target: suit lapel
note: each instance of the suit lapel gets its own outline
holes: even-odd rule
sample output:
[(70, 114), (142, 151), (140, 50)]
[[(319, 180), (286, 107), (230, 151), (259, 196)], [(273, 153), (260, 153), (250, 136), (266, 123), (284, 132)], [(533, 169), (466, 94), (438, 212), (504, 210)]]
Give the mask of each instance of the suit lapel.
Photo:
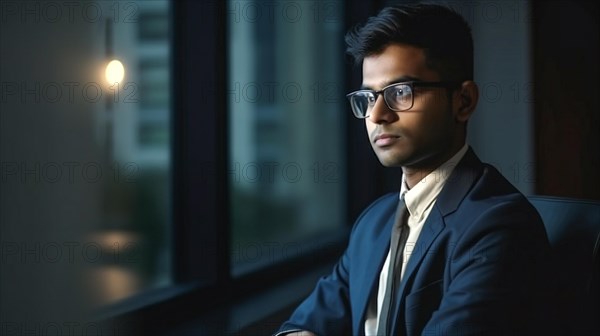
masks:
[[(439, 195), (433, 208), (425, 222), (414, 249), (410, 257), (401, 282), (397, 298), (396, 307), (403, 307), (399, 302), (403, 302), (407, 294), (406, 289), (407, 284), (417, 270), (435, 240), (446, 226), (444, 219), (445, 216), (455, 211), (482, 172), (483, 165), (470, 147), (462, 159), (451, 174)], [(393, 330), (398, 330), (395, 324), (399, 321), (394, 321)], [(402, 316), (404, 312), (398, 311), (398, 315)]]
[(439, 213), (433, 209), (429, 215), (424, 225), (406, 266), (402, 281), (400, 285), (398, 298), (403, 298), (405, 295), (404, 291), (405, 291), (407, 282), (406, 280), (411, 278), (413, 274), (417, 269), (417, 267), (421, 262), (427, 253), (432, 244), (445, 227), (445, 223)]

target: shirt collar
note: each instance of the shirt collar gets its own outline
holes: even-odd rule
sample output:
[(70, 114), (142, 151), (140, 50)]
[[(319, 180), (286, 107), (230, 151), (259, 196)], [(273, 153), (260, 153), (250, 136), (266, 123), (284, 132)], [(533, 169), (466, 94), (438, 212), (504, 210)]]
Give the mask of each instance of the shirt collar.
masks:
[(411, 190), (406, 184), (405, 176), (403, 174), (401, 183), (400, 198), (404, 197), (407, 209), (411, 217), (415, 217), (419, 223), (425, 211), (436, 199), (452, 171), (468, 150), (468, 145), (465, 143), (461, 149), (452, 157), (418, 182)]

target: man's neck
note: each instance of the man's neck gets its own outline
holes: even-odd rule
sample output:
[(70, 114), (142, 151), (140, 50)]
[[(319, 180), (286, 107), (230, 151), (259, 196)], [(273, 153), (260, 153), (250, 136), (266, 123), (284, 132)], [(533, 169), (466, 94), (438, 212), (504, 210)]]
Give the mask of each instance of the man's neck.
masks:
[(405, 166), (407, 167), (402, 167), (403, 174), (404, 174), (407, 187), (411, 189), (424, 178), (427, 176), (458, 153), (465, 143), (463, 143), (457, 146), (453, 146), (453, 150), (449, 151), (444, 155), (437, 157), (435, 161), (432, 161), (425, 165), (417, 167)]

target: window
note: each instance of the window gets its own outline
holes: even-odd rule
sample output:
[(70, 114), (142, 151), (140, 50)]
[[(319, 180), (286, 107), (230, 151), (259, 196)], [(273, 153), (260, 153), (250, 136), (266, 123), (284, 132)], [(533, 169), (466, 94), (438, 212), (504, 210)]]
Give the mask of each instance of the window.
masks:
[[(346, 187), (346, 122), (350, 117), (344, 94), (345, 60), (343, 41), (343, 2), (293, 2), (235, 1), (223, 2), (183, 1), (173, 3), (173, 82), (171, 152), (173, 191), (171, 195), (173, 250), (172, 281), (164, 289), (141, 298), (140, 302), (158, 302), (158, 305), (132, 305), (139, 308), (126, 315), (134, 320), (152, 321), (156, 315), (165, 321), (195, 320), (180, 328), (188, 333), (198, 327), (198, 319), (205, 311), (226, 310), (239, 299), (280, 286), (291, 277), (293, 269), (317, 280), (340, 254), (348, 233)], [(276, 304), (268, 303), (251, 318), (264, 318), (301, 297), (305, 292), (296, 291)], [(145, 324), (139, 329), (158, 332), (156, 323)], [(207, 316), (208, 324), (219, 325), (220, 321)], [(263, 15), (264, 20), (254, 20), (253, 14)], [(315, 262), (315, 251), (319, 251), (319, 259)]]

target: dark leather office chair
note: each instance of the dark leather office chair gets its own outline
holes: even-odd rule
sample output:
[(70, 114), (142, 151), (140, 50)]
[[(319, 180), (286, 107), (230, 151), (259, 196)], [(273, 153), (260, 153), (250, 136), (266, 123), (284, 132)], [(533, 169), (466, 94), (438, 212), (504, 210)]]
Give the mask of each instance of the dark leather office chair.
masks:
[(549, 240), (553, 249), (552, 276), (556, 282), (556, 298), (550, 298), (550, 302), (556, 302), (556, 321), (550, 321), (558, 324), (556, 332), (563, 335), (600, 335), (600, 296), (599, 292), (600, 256), (600, 202), (547, 196), (528, 196), (530, 201), (538, 211), (544, 222)]

